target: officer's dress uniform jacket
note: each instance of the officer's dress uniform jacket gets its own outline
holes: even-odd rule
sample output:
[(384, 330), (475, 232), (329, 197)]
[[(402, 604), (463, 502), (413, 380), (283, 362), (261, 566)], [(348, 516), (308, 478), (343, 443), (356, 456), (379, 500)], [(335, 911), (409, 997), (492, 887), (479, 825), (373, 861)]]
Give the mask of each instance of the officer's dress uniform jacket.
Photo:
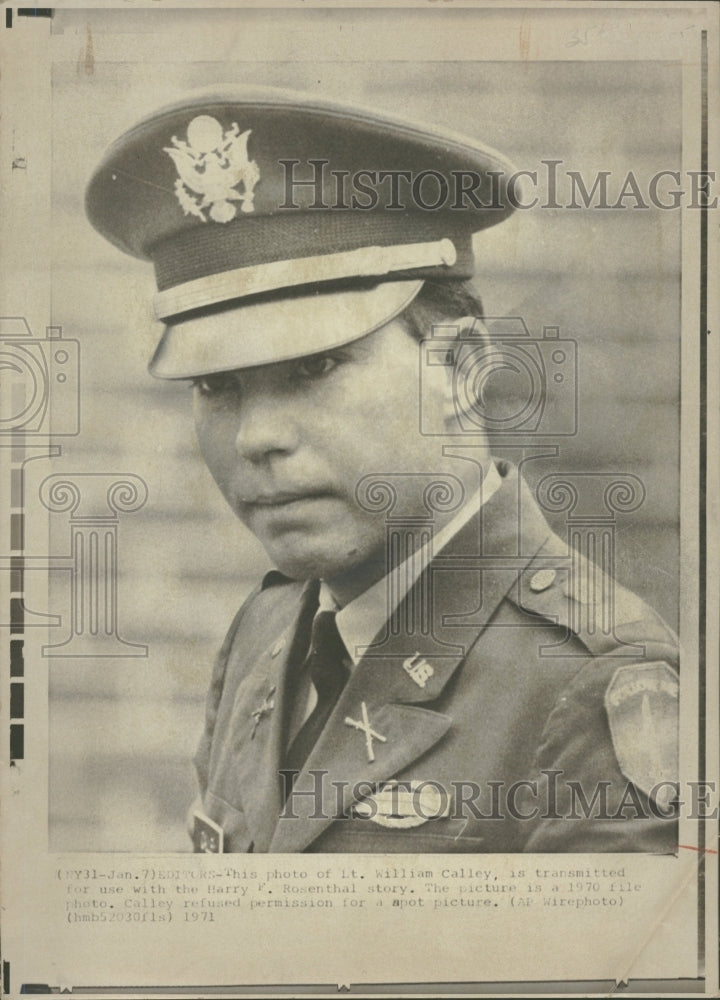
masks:
[[(674, 851), (677, 845), (676, 823), (654, 799), (653, 783), (672, 777), (661, 763), (676, 752), (677, 646), (674, 634), (643, 601), (595, 570), (596, 594), (583, 591), (588, 565), (551, 530), (527, 487), (512, 467), (499, 465), (504, 483), (434, 559), (405, 601), (418, 601), (420, 587), (430, 585), (433, 628), (426, 634), (380, 634), (353, 671), (319, 739), (296, 780), (290, 800), (284, 804), (279, 774), (287, 741), (288, 678), (298, 663), (293, 641), (309, 587), (272, 572), (238, 612), (217, 659), (208, 696), (205, 728), (196, 757), (204, 813), (223, 828), (225, 852), (451, 852)], [(411, 825), (401, 819), (363, 816), (352, 793), (360, 781), (365, 795), (391, 781), (429, 783), (448, 792), (449, 810)], [(369, 762), (364, 733), (345, 719), (360, 720), (363, 703), (372, 729), (386, 738), (372, 741), (374, 760)], [(432, 667), (422, 686), (406, 669), (409, 656)], [(651, 692), (661, 689), (671, 694), (663, 700)]]

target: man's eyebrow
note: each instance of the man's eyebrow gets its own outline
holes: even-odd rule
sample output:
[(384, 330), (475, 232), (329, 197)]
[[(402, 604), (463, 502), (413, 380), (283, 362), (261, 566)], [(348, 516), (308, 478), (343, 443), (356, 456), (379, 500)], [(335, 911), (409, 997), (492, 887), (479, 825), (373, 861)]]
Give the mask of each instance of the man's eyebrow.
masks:
[[(368, 341), (373, 334), (370, 334), (365, 337), (352, 341), (347, 344), (335, 349), (334, 352), (344, 352), (351, 354), (369, 355), (373, 350), (373, 345)], [(325, 353), (333, 353), (332, 349)]]
[(347, 356), (362, 355), (368, 355), (371, 351), (371, 347), (367, 345), (362, 346), (360, 341), (356, 341), (346, 344), (327, 348), (301, 356), (293, 360), (278, 363), (280, 364), (296, 364), (303, 361), (315, 358), (329, 357), (341, 355)]

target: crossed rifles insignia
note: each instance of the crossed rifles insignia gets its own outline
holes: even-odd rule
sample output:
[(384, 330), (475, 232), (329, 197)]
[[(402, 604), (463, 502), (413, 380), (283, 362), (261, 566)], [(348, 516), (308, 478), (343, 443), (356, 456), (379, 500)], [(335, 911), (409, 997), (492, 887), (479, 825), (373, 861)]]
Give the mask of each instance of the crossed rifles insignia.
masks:
[(345, 724), (363, 733), (364, 732), (368, 761), (374, 763), (375, 757), (373, 746), (373, 740), (375, 739), (383, 743), (387, 742), (386, 737), (380, 734), (371, 728), (366, 704), (363, 700), (361, 704), (362, 721), (354, 720), (348, 716), (344, 719)]
[(271, 713), (275, 706), (274, 696), (276, 692), (276, 686), (272, 686), (265, 697), (262, 703), (254, 710), (251, 713), (253, 724), (250, 736), (250, 740), (254, 739), (259, 723), (267, 716)]

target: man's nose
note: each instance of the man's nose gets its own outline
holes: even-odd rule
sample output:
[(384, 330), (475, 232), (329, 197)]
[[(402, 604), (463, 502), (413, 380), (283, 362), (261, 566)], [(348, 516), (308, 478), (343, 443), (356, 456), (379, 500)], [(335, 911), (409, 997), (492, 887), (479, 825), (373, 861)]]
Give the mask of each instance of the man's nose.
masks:
[(298, 446), (298, 432), (296, 416), (290, 402), (274, 393), (262, 390), (250, 391), (244, 393), (238, 414), (235, 447), (238, 455), (245, 460), (256, 463), (263, 460), (274, 453), (290, 453)]

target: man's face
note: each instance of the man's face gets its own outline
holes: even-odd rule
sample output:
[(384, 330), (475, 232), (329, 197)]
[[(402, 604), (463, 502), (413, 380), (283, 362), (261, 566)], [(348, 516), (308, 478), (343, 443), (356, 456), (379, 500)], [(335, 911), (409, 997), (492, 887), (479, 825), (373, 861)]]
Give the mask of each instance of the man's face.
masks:
[[(197, 378), (194, 393), (197, 434), (203, 457), (229, 505), (260, 541), (278, 569), (295, 578), (321, 577), (329, 581), (384, 560), (386, 512), (370, 513), (359, 506), (354, 492), (363, 476), (393, 473), (436, 473), (444, 470), (436, 438), (422, 436), (419, 430), (419, 345), (398, 319), (350, 345), (294, 360)], [(411, 476), (402, 478), (411, 494), (402, 501), (413, 504), (413, 489), (420, 509), (422, 493)], [(444, 400), (423, 398), (423, 406), (436, 407), (439, 417)]]

